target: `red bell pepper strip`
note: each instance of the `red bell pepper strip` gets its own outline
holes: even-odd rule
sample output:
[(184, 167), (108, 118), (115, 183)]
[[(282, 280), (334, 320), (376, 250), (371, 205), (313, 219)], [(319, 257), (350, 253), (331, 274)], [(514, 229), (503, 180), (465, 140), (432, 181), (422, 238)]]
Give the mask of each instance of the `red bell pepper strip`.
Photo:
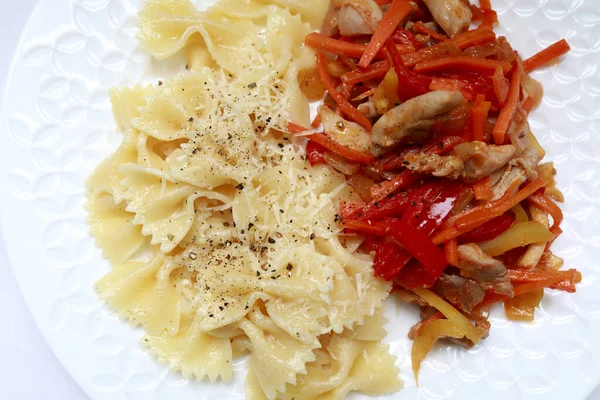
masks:
[(365, 207), (360, 208), (353, 212), (348, 218), (364, 221), (378, 221), (387, 217), (399, 217), (406, 209), (409, 203), (409, 196), (405, 193), (396, 193), (394, 196), (388, 197), (378, 202), (375, 201), (365, 205)]
[(373, 186), (371, 189), (371, 196), (374, 201), (379, 201), (383, 199), (387, 196), (399, 190), (407, 188), (419, 180), (423, 175), (410, 170), (405, 170), (390, 180), (382, 182)]
[[(435, 245), (431, 241), (426, 233), (420, 230), (400, 221), (389, 219), (384, 222), (380, 222), (371, 224), (363, 221), (344, 221), (343, 224), (346, 228), (363, 233), (381, 236), (389, 236), (409, 254), (417, 260), (420, 268), (423, 272), (419, 277), (415, 287), (431, 287), (443, 272), (447, 265), (444, 253)], [(414, 273), (411, 269), (410, 274), (403, 274), (409, 277)], [(400, 272), (401, 276), (408, 267), (408, 266)]]
[(316, 166), (314, 165), (326, 163), (325, 162), (323, 155), (326, 150), (326, 148), (317, 143), (312, 141), (308, 141), (306, 148), (306, 152), (308, 161), (311, 166)]
[(359, 69), (351, 71), (341, 76), (341, 81), (348, 85), (352, 85), (372, 79), (379, 78), (383, 78), (387, 73), (390, 68), (390, 62), (387, 60), (383, 60), (376, 63), (370, 65), (364, 69)]
[(479, 243), (491, 240), (497, 237), (516, 223), (515, 218), (507, 213), (490, 220), (479, 227), (469, 232), (463, 234), (458, 237), (459, 243)]
[(381, 276), (386, 280), (386, 272), (394, 268), (398, 254), (402, 249), (397, 245), (393, 243), (381, 240), (377, 247), (376, 254), (373, 263), (373, 268), (376, 275)]
[(399, 26), (394, 32), (391, 37), (391, 38), (395, 43), (411, 45), (416, 49), (414, 50), (420, 50), (422, 47), (421, 43), (417, 40), (413, 33)]
[(428, 92), (432, 81), (431, 78), (426, 76), (417, 74), (411, 71), (405, 66), (401, 56), (392, 40), (389, 40), (386, 45), (386, 49), (389, 54), (398, 79), (398, 85), (397, 89), (399, 98), (405, 101)]

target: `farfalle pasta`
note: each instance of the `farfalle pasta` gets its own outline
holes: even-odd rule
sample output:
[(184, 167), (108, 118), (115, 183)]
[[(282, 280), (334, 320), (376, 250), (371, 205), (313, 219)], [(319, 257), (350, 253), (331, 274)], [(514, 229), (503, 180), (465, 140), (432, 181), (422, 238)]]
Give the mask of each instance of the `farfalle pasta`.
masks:
[(190, 378), (229, 381), (232, 376), (232, 359), (250, 353), (247, 391), (248, 399), (303, 398), (342, 399), (350, 390), (382, 395), (401, 388), (394, 358), (380, 341), (384, 337), (382, 305), (392, 287), (373, 275), (370, 256), (358, 254), (352, 238), (342, 238), (336, 223), (336, 211), (342, 202), (359, 199), (341, 174), (324, 166), (310, 166), (305, 159), (302, 138), (293, 138), (285, 129), (287, 122), (308, 123), (310, 105), (298, 86), (298, 74), (313, 65), (314, 53), (302, 45), (304, 36), (321, 24), (327, 9), (326, 2), (223, 0), (205, 12), (199, 12), (188, 0), (146, 1), (139, 21), (141, 47), (161, 60), (183, 51), (187, 64), (184, 72), (151, 85), (111, 89), (111, 99), (117, 124), (123, 133), (123, 143), (89, 178), (87, 196), (91, 232), (113, 269), (95, 285), (101, 297), (133, 325), (142, 325), (147, 334), (141, 343), (154, 357)]

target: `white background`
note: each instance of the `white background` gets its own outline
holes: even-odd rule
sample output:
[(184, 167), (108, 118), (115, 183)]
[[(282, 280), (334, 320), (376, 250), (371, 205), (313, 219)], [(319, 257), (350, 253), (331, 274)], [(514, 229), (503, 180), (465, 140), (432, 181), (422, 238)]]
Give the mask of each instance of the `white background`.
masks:
[[(44, 341), (31, 317), (20, 292), (5, 254), (4, 247), (0, 231), (0, 377), (0, 399), (15, 400), (41, 399), (46, 400), (78, 400), (88, 398), (67, 373)], [(0, 0), (0, 83), (0, 93), (4, 91), (5, 82), (20, 35), (37, 0)], [(600, 389), (599, 389), (587, 400), (600, 400)]]

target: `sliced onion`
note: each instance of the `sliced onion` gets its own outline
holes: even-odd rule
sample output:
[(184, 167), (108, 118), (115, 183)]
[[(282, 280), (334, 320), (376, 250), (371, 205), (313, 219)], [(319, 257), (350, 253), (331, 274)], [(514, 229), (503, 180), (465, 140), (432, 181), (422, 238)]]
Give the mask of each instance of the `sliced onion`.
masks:
[(352, 175), (356, 173), (360, 170), (360, 165), (356, 163), (351, 162), (333, 153), (329, 152), (325, 152), (323, 155), (325, 162), (334, 169), (346, 175)]
[(348, 180), (348, 184), (355, 190), (355, 192), (359, 195), (363, 201), (368, 202), (372, 201), (371, 189), (376, 182), (372, 179), (362, 174), (355, 174)]
[(475, 154), (477, 154), (478, 150), (475, 142), (467, 142), (454, 146), (454, 150), (460, 158), (464, 161), (468, 160), (470, 158)]
[(523, 90), (531, 97), (533, 101), (534, 107), (537, 107), (541, 102), (543, 95), (543, 88), (541, 84), (536, 80), (532, 78), (526, 73), (522, 78), (522, 82)]

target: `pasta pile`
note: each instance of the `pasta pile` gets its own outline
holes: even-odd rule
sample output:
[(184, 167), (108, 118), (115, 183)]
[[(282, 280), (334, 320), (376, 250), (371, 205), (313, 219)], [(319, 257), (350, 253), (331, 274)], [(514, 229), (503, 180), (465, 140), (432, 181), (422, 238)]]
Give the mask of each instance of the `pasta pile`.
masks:
[(88, 209), (92, 235), (113, 269), (95, 285), (98, 292), (119, 315), (147, 330), (141, 344), (160, 361), (187, 377), (229, 380), (232, 375), (232, 359), (250, 352), (247, 392), (248, 399), (342, 399), (350, 390), (375, 395), (393, 392), (401, 387), (394, 358), (380, 341), (385, 336), (382, 303), (390, 291), (390, 284), (374, 277), (369, 256), (356, 254), (358, 243), (339, 238), (335, 220), (340, 201), (356, 199), (343, 175), (325, 166), (309, 167), (300, 142), (284, 131), (287, 121), (308, 124), (309, 104), (298, 88), (298, 73), (310, 67), (315, 54), (301, 45), (307, 33), (321, 24), (329, 2), (290, 0), (223, 0), (206, 12), (198, 12), (188, 0), (147, 0), (139, 23), (142, 48), (161, 60), (184, 50), (188, 69), (179, 76), (156, 85), (112, 89), (111, 96), (115, 117), (124, 137), (120, 148), (94, 171), (88, 182)]

